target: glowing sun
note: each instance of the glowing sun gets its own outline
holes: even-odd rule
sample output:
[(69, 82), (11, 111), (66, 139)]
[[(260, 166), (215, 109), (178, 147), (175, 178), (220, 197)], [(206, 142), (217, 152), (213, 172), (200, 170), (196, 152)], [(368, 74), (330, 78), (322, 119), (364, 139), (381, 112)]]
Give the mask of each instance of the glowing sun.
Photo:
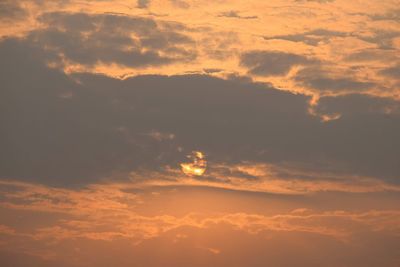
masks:
[(199, 151), (192, 151), (187, 157), (189, 160), (189, 162), (181, 163), (180, 165), (182, 170), (186, 175), (193, 176), (199, 176), (203, 175), (206, 170), (207, 162), (203, 153)]

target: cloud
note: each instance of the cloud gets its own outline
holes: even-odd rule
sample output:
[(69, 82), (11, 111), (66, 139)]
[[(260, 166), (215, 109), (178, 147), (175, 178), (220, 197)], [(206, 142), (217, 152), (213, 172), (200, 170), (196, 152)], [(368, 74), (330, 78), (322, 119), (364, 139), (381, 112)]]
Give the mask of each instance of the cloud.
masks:
[(374, 84), (367, 82), (361, 82), (346, 78), (334, 78), (322, 77), (314, 78), (310, 77), (304, 78), (299, 78), (298, 76), (297, 81), (302, 81), (304, 85), (308, 86), (308, 87), (322, 91), (360, 91), (366, 90), (372, 88)]
[(386, 20), (391, 21), (400, 22), (400, 9), (392, 9), (394, 10), (389, 10), (385, 13), (369, 15), (369, 17), (373, 20), (377, 21)]
[(20, 5), (20, 1), (14, 0), (2, 0), (0, 3), (0, 21), (10, 21), (16, 19), (24, 18), (27, 14), (26, 10)]
[(148, 8), (150, 4), (151, 1), (149, 0), (138, 0), (137, 3), (137, 7), (140, 8)]
[[(337, 192), (358, 193), (381, 192), (400, 192), (400, 186), (384, 182), (379, 179), (368, 177), (361, 177), (357, 175), (341, 174), (324, 170), (318, 170), (313, 166), (312, 170), (304, 166), (290, 166), (257, 163), (227, 164), (222, 164), (210, 163), (205, 174), (197, 177), (184, 170), (185, 176), (179, 169), (169, 169), (158, 172), (146, 172), (140, 171), (130, 173), (131, 180), (136, 181), (138, 187), (154, 186), (169, 187), (178, 186), (205, 187), (244, 192), (281, 194), (284, 195), (306, 195), (321, 192)], [(140, 177), (147, 177), (146, 181)]]
[[(386, 9), (395, 3), (329, 1), (253, 2), (244, 10), (242, 1), (135, 1), (130, 2), (105, 0), (89, 1), (0, 0), (0, 126), (0, 265), (20, 267), (74, 267), (145, 266), (208, 267), (321, 266), (383, 267), (399, 265), (400, 211), (400, 103), (397, 98), (398, 73), (396, 11)], [(180, 169), (184, 164), (202, 168), (195, 176)]]
[(226, 11), (228, 12), (223, 12), (218, 15), (218, 17), (237, 18), (240, 19), (256, 19), (259, 17), (255, 16), (244, 16), (240, 15), (237, 11)]
[(308, 32), (293, 34), (281, 35), (269, 36), (262, 37), (266, 40), (284, 40), (294, 42), (301, 42), (313, 46), (317, 46), (322, 43), (327, 43), (333, 38), (356, 38), (363, 41), (375, 44), (377, 45), (377, 48), (382, 49), (388, 50), (393, 49), (393, 39), (399, 37), (399, 32), (386, 30), (382, 31), (377, 31), (363, 35), (364, 34), (351, 33), (322, 29), (316, 29)]
[(319, 28), (321, 29), (316, 29), (314, 30), (296, 34), (279, 35), (271, 36), (263, 36), (264, 40), (284, 40), (294, 42), (302, 42), (308, 45), (314, 46), (318, 46), (321, 42), (327, 43), (331, 38), (339, 37), (342, 38), (348, 36), (348, 34), (344, 32), (329, 30)]
[[(92, 185), (82, 189), (63, 189), (34, 184), (1, 180), (0, 185), (2, 195), (0, 223), (0, 241), (7, 240), (7, 248), (0, 246), (2, 263), (6, 259), (15, 265), (29, 258), (40, 266), (62, 266), (66, 262), (70, 266), (107, 266), (112, 262), (122, 266), (131, 266), (140, 262), (147, 266), (162, 266), (166, 263), (190, 263), (195, 266), (209, 266), (218, 263), (224, 266), (243, 266), (244, 262), (264, 264), (268, 263), (292, 265), (292, 261), (283, 255), (298, 253), (296, 257), (297, 266), (309, 266), (310, 262), (315, 263), (315, 248), (309, 249), (310, 244), (317, 247), (324, 255), (317, 259), (318, 263), (329, 260), (329, 266), (345, 265), (364, 266), (365, 254), (373, 253), (372, 266), (379, 266), (383, 260), (375, 261), (378, 252), (388, 265), (396, 261), (400, 214), (398, 210), (385, 209), (375, 210), (360, 208), (361, 200), (371, 199), (379, 205), (385, 204), (378, 195), (352, 196), (346, 208), (357, 203), (358, 210), (318, 210), (319, 196), (289, 198), (273, 196), (246, 195), (239, 193), (218, 192), (213, 194), (204, 190), (199, 194), (190, 190), (185, 194), (180, 190), (171, 191), (154, 188), (133, 192), (130, 184), (109, 183)], [(254, 200), (267, 205), (258, 205), (259, 212), (242, 212), (244, 204), (252, 205)], [(324, 200), (340, 207), (338, 200), (349, 197), (336, 195)], [(186, 202), (192, 212), (179, 215), (173, 213), (183, 206)], [(9, 215), (24, 218), (11, 227), (7, 225)], [(199, 207), (193, 205), (196, 201), (200, 204), (205, 202), (206, 212), (193, 212)], [(158, 195), (151, 194), (151, 190), (160, 190)], [(252, 249), (244, 249), (243, 244), (248, 244)], [(263, 257), (261, 252), (266, 250), (269, 254)], [(160, 202), (164, 204), (161, 213), (159, 206)], [(17, 260), (9, 256), (18, 254)], [(232, 260), (239, 263), (235, 265), (230, 264)], [(160, 261), (150, 259), (162, 257)], [(180, 205), (172, 200), (179, 199)], [(384, 243), (387, 249), (380, 249)], [(188, 252), (192, 257), (186, 258)], [(238, 201), (238, 206), (232, 201)]]
[(181, 0), (170, 0), (171, 3), (176, 7), (177, 7), (181, 8), (186, 9), (190, 8), (190, 4), (185, 1)]
[(356, 38), (365, 42), (371, 43), (376, 45), (380, 49), (389, 50), (394, 49), (393, 44), (393, 40), (400, 35), (400, 31), (390, 30), (374, 30), (370, 32), (360, 33), (352, 33), (319, 28), (314, 30), (308, 31), (301, 33), (281, 35), (267, 36), (263, 36), (263, 40), (284, 40), (294, 42), (301, 42), (313, 46), (317, 46), (322, 43), (327, 43), (333, 38)]
[[(107, 176), (110, 171), (118, 169), (128, 171), (139, 166), (161, 166), (167, 163), (177, 163), (176, 149), (179, 144), (189, 150), (195, 150), (196, 143), (201, 147), (213, 147), (213, 143), (223, 140), (229, 143), (246, 142), (246, 130), (241, 128), (242, 116), (250, 119), (254, 114), (251, 124), (258, 125), (261, 114), (279, 107), (272, 102), (289, 101), (292, 108), (300, 114), (306, 112), (305, 97), (295, 97), (290, 94), (256, 85), (218, 79), (207, 76), (194, 75), (166, 77), (162, 76), (146, 76), (127, 79), (123, 81), (98, 75), (85, 74), (69, 77), (44, 65), (41, 54), (25, 43), (15, 40), (8, 40), (1, 44), (3, 70), (2, 83), (6, 86), (1, 95), (5, 110), (2, 118), (7, 131), (3, 133), (3, 177), (41, 178), (58, 183), (77, 181)], [(164, 132), (175, 135), (174, 143), (163, 146), (154, 145), (155, 140), (146, 134), (153, 131)], [(170, 159), (163, 163), (157, 160), (159, 153), (170, 153)], [(251, 104), (254, 108), (243, 113), (236, 108), (241, 105), (245, 108)], [(232, 100), (223, 106), (219, 105), (227, 97)], [(266, 107), (260, 97), (272, 103)], [(230, 138), (225, 138), (228, 131), (234, 131)], [(227, 120), (224, 126), (221, 121)], [(46, 138), (50, 132), (52, 137)]]
[(254, 51), (252, 52), (248, 52), (241, 55), (240, 64), (245, 67), (249, 68), (249, 73), (254, 75), (265, 76), (271, 76), (286, 75), (290, 71), (293, 66), (300, 65), (307, 65), (316, 61), (303, 56), (290, 53), (274, 51)]
[[(3, 110), (1, 117), (3, 128), (1, 141), (1, 177), (31, 180), (66, 186), (85, 184), (111, 176), (127, 177), (127, 173), (140, 169), (159, 170), (167, 166), (178, 166), (189, 151), (201, 151), (212, 156), (212, 161), (226, 163), (238, 163), (244, 161), (270, 163), (292, 162), (318, 169), (325, 168), (341, 173), (356, 174), (384, 179), (393, 179), (399, 174), (398, 154), (399, 116), (395, 113), (378, 113), (359, 114), (350, 118), (322, 124), (319, 118), (308, 113), (309, 97), (276, 90), (268, 85), (237, 79), (226, 80), (204, 75), (159, 76), (155, 75), (139, 76), (121, 80), (99, 75), (81, 73), (68, 76), (54, 69), (48, 68), (44, 62), (52, 55), (22, 39), (2, 41), (0, 45), (3, 90), (0, 97)], [(338, 83), (333, 79), (322, 80), (323, 89), (354, 89), (352, 81), (344, 80)], [(289, 61), (275, 69), (274, 73), (286, 71), (294, 63)], [(302, 62), (303, 58), (284, 54), (282, 58)], [(153, 137), (174, 136), (160, 141)], [(273, 53), (271, 57), (280, 59), (283, 55)], [(368, 84), (354, 83), (362, 89)], [(308, 83), (321, 85), (313, 79)]]
[[(27, 237), (32, 237), (36, 239), (45, 239), (49, 238), (59, 240), (81, 237), (97, 240), (111, 240), (123, 237), (142, 240), (156, 237), (170, 230), (186, 226), (201, 228), (205, 228), (222, 223), (230, 224), (236, 228), (253, 234), (262, 232), (266, 230), (279, 231), (299, 231), (327, 235), (340, 240), (347, 237), (358, 230), (354, 225), (360, 224), (377, 231), (392, 230), (398, 230), (399, 212), (395, 210), (369, 211), (363, 212), (333, 211), (319, 212), (307, 209), (297, 209), (288, 213), (270, 215), (238, 213), (208, 214), (197, 213), (193, 212), (180, 217), (167, 214), (151, 216), (140, 215), (136, 210), (139, 205), (143, 204), (142, 199), (148, 199), (149, 209), (158, 208), (151, 206), (153, 200), (147, 198), (148, 188), (140, 193), (128, 192), (137, 186), (133, 183), (120, 183), (94, 184), (82, 189), (63, 189), (34, 184), (0, 180), (0, 186), (3, 196), (3, 200), (1, 206), (14, 211), (41, 212), (64, 214), (64, 219), (56, 221), (57, 225), (31, 229), (30, 233), (21, 235)], [(19, 235), (18, 231), (3, 224), (0, 228), (1, 234), (10, 235)], [(338, 228), (339, 220), (348, 221), (347, 228)], [(241, 193), (236, 196), (241, 198)], [(304, 197), (301, 202), (306, 202)], [(130, 224), (133, 220), (136, 224)], [(281, 200), (286, 198), (281, 196)], [(49, 223), (54, 223), (50, 219)], [(169, 210), (165, 212), (173, 212)]]
[(112, 14), (104, 14), (92, 15), (84, 13), (74, 13), (54, 12), (42, 15), (38, 20), (46, 25), (44, 29), (33, 31), (27, 37), (31, 43), (44, 47), (61, 57), (73, 62), (89, 66), (93, 66), (99, 63), (110, 64), (114, 63), (124, 66), (140, 68), (150, 66), (164, 65), (179, 61), (190, 61), (196, 57), (195, 51), (191, 48), (193, 41), (188, 36), (181, 32), (181, 24), (158, 23), (152, 19)]
[(398, 114), (400, 111), (400, 103), (392, 98), (376, 97), (370, 95), (362, 94), (350, 94), (350, 95), (330, 97), (323, 97), (319, 99), (316, 109), (317, 113), (328, 114), (340, 114), (343, 116), (362, 116), (376, 114)]
[(395, 49), (394, 44), (393, 45), (394, 40), (400, 36), (400, 31), (394, 30), (381, 29), (379, 30), (375, 30), (370, 33), (364, 34), (359, 34), (355, 35), (355, 37), (363, 41), (374, 44), (380, 49), (387, 50), (391, 50)]
[(400, 64), (398, 65), (392, 66), (384, 69), (379, 72), (380, 74), (385, 76), (388, 77), (399, 80), (400, 78)]
[(363, 49), (359, 51), (350, 54), (343, 57), (345, 61), (354, 62), (365, 62), (378, 61), (386, 63), (392, 61), (395, 56), (396, 58), (396, 52), (394, 51), (388, 50), (384, 50), (377, 48), (376, 49), (372, 48), (373, 49)]
[(376, 86), (376, 84), (372, 82), (364, 81), (359, 81), (350, 75), (346, 76), (339, 76), (339, 77), (324, 70), (326, 67), (322, 68), (318, 67), (309, 67), (302, 69), (296, 73), (295, 79), (300, 85), (323, 92), (331, 92), (335, 93), (342, 92), (359, 92), (366, 91)]

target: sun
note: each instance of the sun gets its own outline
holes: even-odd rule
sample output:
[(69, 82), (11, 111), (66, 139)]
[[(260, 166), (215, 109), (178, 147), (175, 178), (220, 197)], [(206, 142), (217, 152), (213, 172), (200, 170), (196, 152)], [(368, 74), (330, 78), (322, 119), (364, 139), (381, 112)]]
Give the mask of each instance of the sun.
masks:
[(205, 173), (207, 165), (207, 162), (203, 153), (199, 151), (192, 151), (187, 157), (189, 160), (189, 162), (181, 163), (180, 165), (183, 172), (184, 173), (189, 176), (201, 176)]

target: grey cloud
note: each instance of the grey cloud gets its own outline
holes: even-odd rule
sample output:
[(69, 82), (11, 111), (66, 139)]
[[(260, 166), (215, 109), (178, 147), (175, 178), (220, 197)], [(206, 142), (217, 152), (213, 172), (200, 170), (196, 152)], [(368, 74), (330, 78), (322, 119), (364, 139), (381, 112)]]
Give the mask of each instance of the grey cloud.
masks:
[(227, 12), (223, 12), (218, 15), (218, 17), (237, 18), (240, 19), (256, 19), (259, 17), (255, 16), (244, 16), (240, 15), (237, 11), (229, 11)]
[[(183, 147), (185, 151), (200, 150), (209, 155), (210, 162), (238, 163), (244, 161), (273, 163), (292, 162), (309, 166), (312, 170), (336, 167), (334, 171), (374, 176), (384, 179), (395, 179), (400, 173), (399, 155), (400, 115), (377, 112), (360, 113), (327, 123), (321, 123), (318, 118), (308, 114), (308, 97), (277, 90), (265, 84), (254, 83), (245, 79), (224, 80), (204, 75), (158, 76), (140, 76), (122, 80), (91, 74), (77, 74), (70, 76), (45, 66), (43, 59), (46, 53), (24, 40), (5, 40), (0, 43), (0, 82), (3, 87), (0, 93), (0, 119), (2, 127), (0, 142), (0, 177), (39, 181), (45, 183), (63, 185), (84, 184), (107, 176), (124, 177), (124, 173), (143, 168), (157, 170), (166, 165), (177, 166), (186, 156), (176, 148)], [(173, 139), (159, 141), (149, 136), (154, 132), (174, 135)], [(321, 110), (331, 110), (323, 107), (327, 103), (321, 102)]]
[(334, 37), (341, 37), (339, 38), (352, 37), (357, 38), (363, 41), (371, 43), (376, 44), (379, 49), (393, 49), (393, 39), (398, 37), (400, 34), (400, 32), (396, 31), (390, 31), (384, 30), (373, 32), (372, 35), (363, 35), (355, 33), (351, 33), (336, 31), (322, 29), (318, 29), (303, 33), (283, 35), (269, 36), (262, 37), (266, 40), (273, 40), (277, 39), (290, 41), (295, 42), (302, 42), (309, 45), (316, 46), (322, 42), (326, 43), (330, 39)]
[(286, 75), (290, 71), (293, 66), (300, 65), (307, 65), (316, 61), (303, 56), (294, 54), (276, 51), (255, 51), (242, 54), (240, 60), (240, 64), (248, 68), (250, 73), (256, 75), (265, 76), (269, 76)]
[[(5, 85), (1, 93), (2, 107), (1, 120), (5, 130), (2, 132), (1, 177), (37, 179), (56, 184), (74, 184), (81, 180), (85, 182), (106, 176), (113, 171), (125, 171), (146, 166), (153, 168), (181, 160), (174, 149), (179, 145), (189, 149), (213, 149), (214, 144), (222, 156), (224, 148), (238, 143), (241, 148), (247, 141), (247, 134), (253, 136), (257, 134), (243, 128), (243, 120), (252, 119), (247, 122), (254, 127), (264, 120), (264, 114), (273, 113), (276, 109), (282, 116), (295, 119), (306, 112), (306, 102), (304, 97), (294, 97), (290, 94), (247, 83), (242, 83), (195, 75), (166, 77), (162, 76), (145, 76), (128, 79), (123, 81), (89, 74), (75, 75), (72, 79), (59, 72), (46, 68), (41, 53), (24, 42), (16, 40), (9, 40), (1, 43), (1, 84)], [(145, 135), (153, 131), (175, 134), (178, 143), (161, 145)], [(296, 116), (289, 116), (288, 111), (279, 111), (279, 102), (289, 103)], [(166, 161), (156, 159), (163, 153), (171, 153)], [(79, 79), (81, 83), (76, 83), (74, 79)], [(225, 104), (226, 98), (231, 100)]]
[[(373, 176), (380, 177), (387, 175), (392, 171), (396, 170), (393, 174), (400, 171), (400, 163), (398, 159), (393, 158), (395, 151), (399, 147), (400, 143), (395, 136), (400, 130), (398, 126), (399, 118), (400, 103), (390, 99), (355, 94), (357, 95), (350, 95), (322, 98), (318, 105), (317, 110), (322, 113), (338, 113), (342, 115), (340, 119), (335, 120), (328, 123), (326, 129), (331, 137), (329, 144), (330, 149), (329, 153), (331, 157), (338, 159), (343, 163), (347, 165), (349, 163), (360, 170), (364, 170), (366, 174)], [(396, 176), (389, 175), (392, 182), (396, 181)]]
[(173, 5), (180, 8), (186, 9), (190, 8), (190, 4), (182, 0), (170, 0)]
[(339, 114), (343, 116), (363, 116), (377, 114), (400, 114), (400, 102), (397, 101), (391, 98), (377, 97), (365, 94), (350, 94), (348, 95), (336, 96), (332, 96), (322, 97), (319, 101), (317, 106), (315, 110), (321, 114), (327, 114), (331, 115), (335, 114)]
[(320, 77), (316, 78), (308, 77), (304, 79), (297, 79), (298, 81), (301, 80), (303, 84), (311, 88), (316, 89), (322, 91), (360, 91), (365, 90), (371, 88), (374, 84), (372, 83), (355, 81), (351, 79), (347, 78), (336, 78)]
[(313, 46), (317, 46), (319, 43), (323, 42), (327, 42), (330, 38), (335, 37), (344, 37), (348, 36), (348, 34), (344, 32), (335, 31), (323, 29), (317, 29), (303, 33), (285, 35), (267, 36), (262, 37), (266, 40), (273, 40), (277, 39), (295, 42), (302, 42), (309, 45)]
[(371, 88), (375, 86), (375, 84), (371, 82), (365, 82), (356, 80), (351, 77), (331, 77), (331, 75), (317, 68), (310, 67), (301, 70), (296, 74), (295, 81), (299, 83), (300, 85), (320, 91), (324, 92), (355, 92), (364, 91)]
[(147, 8), (150, 4), (151, 1), (149, 0), (137, 0), (137, 7), (140, 8)]
[(335, 37), (340, 38), (352, 37), (357, 38), (363, 41), (371, 43), (376, 44), (378, 48), (383, 49), (393, 49), (393, 39), (400, 36), (400, 32), (391, 30), (376, 30), (371, 33), (367, 35), (363, 35), (359, 33), (355, 32), (344, 32), (325, 29), (317, 29), (310, 31), (301, 33), (281, 35), (269, 36), (262, 37), (266, 40), (283, 40), (295, 42), (300, 42), (304, 43), (308, 45), (315, 46), (322, 42), (327, 43), (330, 39)]
[(384, 69), (379, 72), (382, 75), (395, 79), (400, 80), (400, 64), (390, 67)]
[(28, 38), (34, 43), (40, 46), (45, 46), (56, 54), (63, 55), (68, 59), (86, 65), (93, 65), (99, 62), (120, 64), (131, 67), (142, 67), (167, 64), (178, 61), (192, 61), (196, 56), (195, 50), (191, 48), (193, 41), (181, 31), (185, 28), (175, 23), (158, 23), (151, 19), (111, 14), (91, 15), (83, 13), (63, 13), (57, 12), (44, 14), (39, 20), (49, 27), (42, 30), (37, 30), (30, 33)]
[(385, 13), (381, 14), (377, 14), (369, 15), (369, 17), (373, 20), (378, 20), (376, 21), (383, 20), (391, 20), (396, 22), (400, 22), (400, 9), (393, 9), (395, 10), (390, 10)]
[(397, 52), (392, 50), (376, 49), (364, 49), (357, 52), (355, 52), (345, 56), (343, 59), (347, 61), (357, 62), (370, 61), (375, 61), (392, 62), (397, 56), (398, 58)]
[(361, 52), (356, 52), (346, 56), (344, 59), (347, 61), (371, 61), (379, 59), (379, 54), (375, 52), (369, 51), (359, 51)]
[(381, 49), (385, 49), (389, 50), (394, 49), (393, 44), (393, 39), (394, 39), (400, 36), (400, 31), (382, 30), (377, 30), (371, 35), (365, 35), (367, 36), (361, 35), (353, 35), (356, 37), (361, 40), (374, 44), (379, 48)]
[(1, 1), (0, 2), (0, 21), (19, 19), (25, 17), (27, 14), (26, 10), (24, 10), (20, 4), (20, 1), (14, 0), (3, 0)]
[(204, 71), (204, 72), (208, 74), (212, 73), (216, 73), (224, 71), (222, 70), (224, 69), (212, 68), (207, 68), (202, 70)]

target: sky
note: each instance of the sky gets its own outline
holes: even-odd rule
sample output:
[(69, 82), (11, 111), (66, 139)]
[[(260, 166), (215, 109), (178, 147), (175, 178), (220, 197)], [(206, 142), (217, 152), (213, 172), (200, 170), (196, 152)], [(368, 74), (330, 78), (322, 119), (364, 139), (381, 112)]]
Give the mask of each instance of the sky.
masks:
[(0, 266), (5, 267), (291, 267), (400, 267), (400, 0), (394, 0), (91, 0), (0, 0)]

